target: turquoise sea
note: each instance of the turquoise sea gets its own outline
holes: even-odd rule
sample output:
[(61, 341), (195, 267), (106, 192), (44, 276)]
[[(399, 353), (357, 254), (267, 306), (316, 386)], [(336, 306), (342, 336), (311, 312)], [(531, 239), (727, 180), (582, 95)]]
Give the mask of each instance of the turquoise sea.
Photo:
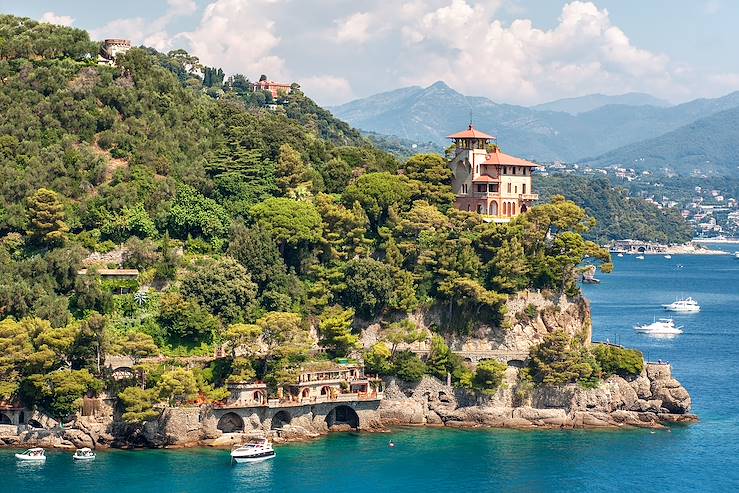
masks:
[[(313, 443), (279, 446), (276, 459), (262, 464), (231, 466), (227, 451), (209, 450), (101, 451), (93, 464), (74, 464), (69, 453), (50, 452), (46, 465), (17, 464), (10, 450), (0, 450), (0, 493), (157, 492), (346, 492), (403, 491), (447, 492), (454, 491), (565, 492), (665, 491), (678, 492), (732, 491), (739, 489), (739, 263), (732, 257), (701, 257), (675, 256), (670, 260), (657, 256), (640, 261), (632, 257), (616, 258), (616, 272), (602, 278), (603, 284), (584, 288), (593, 305), (594, 339), (614, 341), (643, 350), (650, 360), (663, 359), (673, 363), (675, 376), (690, 390), (700, 424), (663, 431), (466, 431), (439, 429), (401, 429), (389, 434), (334, 434)], [(658, 306), (682, 295), (695, 297), (704, 308), (700, 313), (675, 317), (686, 333), (672, 340), (656, 340), (634, 333), (632, 326), (664, 314)], [(391, 436), (397, 446), (392, 450), (386, 445)]]

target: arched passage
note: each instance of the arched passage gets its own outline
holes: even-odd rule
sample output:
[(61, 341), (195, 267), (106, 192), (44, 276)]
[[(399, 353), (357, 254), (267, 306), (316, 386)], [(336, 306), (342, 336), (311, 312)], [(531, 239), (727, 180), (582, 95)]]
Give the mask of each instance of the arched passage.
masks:
[(12, 421), (9, 416), (3, 413), (0, 413), (0, 424), (5, 424), (7, 425), (12, 424)]
[(265, 404), (266, 402), (266, 396), (264, 392), (260, 390), (258, 390), (253, 392), (253, 400), (257, 403), (261, 405)]
[(528, 208), (526, 204), (522, 204), (521, 209), (520, 207), (520, 212), (523, 213), (527, 212)]
[(331, 396), (331, 387), (329, 386), (323, 386), (320, 391), (320, 395), (322, 396), (329, 397)]
[(291, 418), (290, 414), (286, 411), (283, 410), (276, 413), (273, 417), (271, 421), (271, 429), (279, 429), (291, 423)]
[(355, 410), (349, 406), (345, 405), (339, 405), (330, 411), (325, 420), (329, 429), (330, 429), (337, 425), (347, 425), (353, 429), (359, 429), (359, 417)]
[(229, 433), (240, 432), (244, 430), (244, 422), (242, 418), (237, 413), (230, 412), (223, 415), (218, 422), (217, 428), (225, 433)]
[(490, 214), (493, 215), (497, 216), (499, 211), (497, 202), (496, 201), (492, 201), (490, 204)]
[(514, 360), (510, 360), (507, 362), (507, 366), (518, 368), (520, 369), (526, 367), (526, 365), (524, 361), (516, 359), (512, 359)]

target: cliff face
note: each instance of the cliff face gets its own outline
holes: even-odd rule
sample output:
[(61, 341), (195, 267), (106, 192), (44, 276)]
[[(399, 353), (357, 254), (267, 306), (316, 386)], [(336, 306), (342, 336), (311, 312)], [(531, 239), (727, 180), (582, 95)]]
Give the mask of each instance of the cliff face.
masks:
[(585, 389), (573, 384), (560, 387), (544, 386), (535, 388), (523, 398), (516, 393), (516, 389), (501, 389), (493, 396), (476, 397), (468, 392), (446, 386), (434, 378), (426, 377), (416, 385), (408, 385), (390, 378), (380, 411), (383, 422), (392, 425), (440, 425), (462, 427), (484, 426), (510, 428), (584, 428), (629, 426), (658, 428), (667, 423), (692, 422), (698, 419), (690, 413), (691, 399), (685, 388), (671, 376), (671, 367), (666, 364), (649, 364), (641, 375), (630, 381), (614, 375), (594, 389)]
[[(543, 427), (616, 427), (620, 426), (659, 427), (666, 423), (696, 421), (696, 417), (690, 413), (691, 399), (686, 389), (672, 377), (671, 366), (664, 364), (647, 364), (641, 375), (629, 380), (614, 375), (595, 388), (587, 389), (574, 384), (563, 386), (532, 386), (519, 380), (522, 358), (549, 333), (559, 330), (590, 343), (592, 334), (591, 313), (585, 298), (549, 297), (537, 292), (523, 292), (511, 298), (506, 305), (506, 316), (501, 326), (482, 325), (468, 337), (452, 336), (449, 346), (462, 355), (495, 356), (509, 362), (503, 385), (491, 396), (482, 396), (447, 386), (432, 377), (426, 377), (415, 386), (389, 378), (380, 411), (383, 421), (388, 424), (509, 427), (516, 428)], [(427, 328), (434, 319), (426, 314), (416, 314), (415, 321)]]

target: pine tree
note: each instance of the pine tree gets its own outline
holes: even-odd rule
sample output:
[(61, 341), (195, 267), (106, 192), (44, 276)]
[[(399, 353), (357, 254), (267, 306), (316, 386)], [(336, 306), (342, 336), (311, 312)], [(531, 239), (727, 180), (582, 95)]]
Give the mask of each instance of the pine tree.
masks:
[(27, 201), (30, 223), (28, 232), (34, 240), (40, 243), (52, 246), (62, 244), (66, 237), (66, 233), (69, 232), (69, 228), (65, 221), (64, 205), (60, 196), (54, 191), (44, 188), (39, 188)]

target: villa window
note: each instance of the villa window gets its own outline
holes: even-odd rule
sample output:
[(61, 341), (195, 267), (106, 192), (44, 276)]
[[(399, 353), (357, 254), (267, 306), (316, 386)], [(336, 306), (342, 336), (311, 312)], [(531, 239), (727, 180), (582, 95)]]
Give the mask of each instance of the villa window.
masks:
[(507, 188), (507, 192), (510, 194), (512, 190), (512, 184), (510, 183), (508, 183)]
[(522, 186), (522, 193), (524, 194), (528, 193), (525, 191), (527, 190), (527, 186), (528, 185), (524, 184)]
[(516, 193), (517, 195), (518, 191), (518, 187), (517, 184), (514, 188), (514, 193)]

